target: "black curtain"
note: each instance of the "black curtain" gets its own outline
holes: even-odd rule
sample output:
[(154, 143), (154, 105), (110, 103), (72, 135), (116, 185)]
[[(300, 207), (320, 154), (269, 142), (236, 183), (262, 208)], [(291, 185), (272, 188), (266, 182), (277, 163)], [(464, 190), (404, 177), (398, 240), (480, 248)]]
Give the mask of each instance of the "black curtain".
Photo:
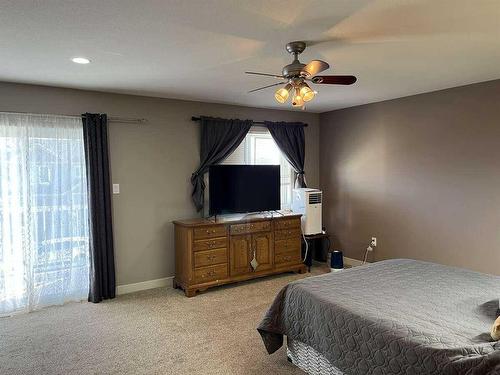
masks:
[(90, 247), (90, 288), (88, 300), (95, 303), (115, 297), (115, 274), (111, 203), (111, 193), (108, 148), (108, 133), (107, 116), (103, 114), (93, 114), (87, 113), (82, 115), (85, 153), (86, 160), (89, 203)]
[(295, 185), (296, 188), (302, 188), (307, 187), (304, 170), (305, 156), (305, 144), (304, 123), (278, 122), (270, 122), (266, 121), (265, 124), (276, 143), (285, 156), (285, 157), (294, 169), (297, 174)]
[(214, 118), (202, 116), (200, 119), (201, 133), (200, 158), (200, 165), (196, 171), (191, 175), (191, 182), (193, 186), (192, 199), (196, 207), (197, 211), (202, 211), (204, 204), (204, 192), (205, 188), (204, 175), (208, 170), (210, 166), (221, 162), (227, 158), (241, 143), (252, 126), (252, 121), (248, 120), (228, 119)]

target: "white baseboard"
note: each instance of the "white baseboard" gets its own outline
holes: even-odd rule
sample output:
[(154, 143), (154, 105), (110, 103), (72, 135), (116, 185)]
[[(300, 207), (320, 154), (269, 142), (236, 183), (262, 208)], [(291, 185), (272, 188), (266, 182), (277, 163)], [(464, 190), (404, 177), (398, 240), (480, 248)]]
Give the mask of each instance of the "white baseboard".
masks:
[[(121, 295), (139, 291), (162, 287), (171, 286), (172, 282), (173, 276), (168, 277), (157, 279), (136, 283), (122, 285), (116, 286), (116, 294)], [(362, 265), (363, 261), (343, 256), (343, 259), (345, 264), (353, 267)]]
[(162, 287), (171, 286), (172, 282), (173, 276), (169, 277), (157, 279), (136, 283), (121, 285), (116, 286), (116, 294), (119, 295), (150, 289)]
[(346, 264), (352, 267), (359, 266), (363, 264), (364, 263), (360, 260), (355, 259), (347, 257), (344, 256), (343, 259), (345, 264)]

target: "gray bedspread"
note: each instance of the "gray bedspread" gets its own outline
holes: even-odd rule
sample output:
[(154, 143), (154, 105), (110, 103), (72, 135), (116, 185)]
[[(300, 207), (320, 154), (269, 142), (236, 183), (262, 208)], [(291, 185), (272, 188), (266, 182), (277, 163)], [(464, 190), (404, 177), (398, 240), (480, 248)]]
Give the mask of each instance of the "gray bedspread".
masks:
[(324, 355), (334, 365), (347, 374), (500, 374), (500, 343), (492, 341), (489, 334), (492, 323), (499, 313), (500, 277), (431, 263), (405, 259), (398, 259), (379, 262), (342, 271), (292, 282), (281, 290), (258, 328), (268, 352), (273, 354), (283, 343), (283, 335), (305, 343)]

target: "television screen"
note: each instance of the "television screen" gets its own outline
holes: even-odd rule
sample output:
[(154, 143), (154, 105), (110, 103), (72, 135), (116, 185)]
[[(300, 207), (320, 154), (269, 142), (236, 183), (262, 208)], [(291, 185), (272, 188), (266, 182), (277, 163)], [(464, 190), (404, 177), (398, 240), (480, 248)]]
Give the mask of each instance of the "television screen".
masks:
[(209, 211), (210, 215), (214, 215), (232, 213), (243, 213), (276, 210), (280, 209), (280, 165), (216, 165), (209, 168)]

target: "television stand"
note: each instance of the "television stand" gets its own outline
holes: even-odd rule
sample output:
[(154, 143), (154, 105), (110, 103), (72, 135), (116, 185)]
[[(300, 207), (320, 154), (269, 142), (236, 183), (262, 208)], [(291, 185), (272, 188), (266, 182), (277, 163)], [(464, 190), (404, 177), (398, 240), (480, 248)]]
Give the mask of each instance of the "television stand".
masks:
[[(238, 219), (220, 218), (215, 222), (205, 219), (178, 220), (174, 221), (175, 231), (175, 249), (176, 253), (174, 287), (183, 289), (187, 297), (193, 297), (196, 293), (216, 286), (248, 280), (270, 275), (288, 272), (295, 272), (302, 273), (306, 272), (306, 266), (302, 264), (300, 214), (290, 214), (274, 217), (258, 214)], [(258, 263), (252, 262), (254, 258)]]

